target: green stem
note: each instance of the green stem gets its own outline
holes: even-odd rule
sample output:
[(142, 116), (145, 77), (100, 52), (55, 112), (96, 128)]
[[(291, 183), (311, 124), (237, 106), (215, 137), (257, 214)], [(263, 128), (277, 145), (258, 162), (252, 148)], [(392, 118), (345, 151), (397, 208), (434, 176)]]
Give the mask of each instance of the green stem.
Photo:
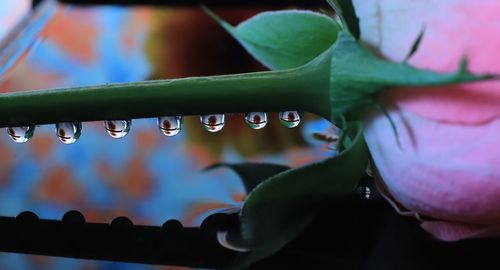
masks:
[(275, 111), (296, 110), (310, 112), (328, 118), (330, 114), (329, 99), (329, 80), (328, 61), (314, 61), (309, 64), (299, 68), (286, 70), (206, 77), (201, 77), (119, 84), (113, 84), (85, 87), (10, 93), (0, 95), (0, 127), (47, 124), (61, 122), (75, 122), (156, 117), (167, 115), (195, 115), (215, 113), (239, 113), (255, 111)]

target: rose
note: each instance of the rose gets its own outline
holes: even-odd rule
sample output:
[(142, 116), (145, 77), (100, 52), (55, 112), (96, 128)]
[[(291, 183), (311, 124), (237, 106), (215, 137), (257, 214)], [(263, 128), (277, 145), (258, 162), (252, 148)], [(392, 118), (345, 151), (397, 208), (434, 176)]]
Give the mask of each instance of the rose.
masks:
[[(422, 227), (440, 239), (450, 241), (473, 237), (500, 236), (500, 118), (500, 82), (496, 81), (423, 89), (394, 89), (387, 92), (381, 97), (396, 125), (401, 145), (397, 145), (395, 137), (388, 120), (380, 113), (376, 113), (366, 120), (365, 136), (378, 171), (391, 199), (399, 206), (417, 214), (423, 220)], [(468, 1), (464, 0), (429, 0), (423, 1), (401, 0), (383, 0), (373, 1), (355, 0), (354, 4), (360, 20), (362, 40), (379, 51), (384, 56), (395, 61), (402, 61), (420, 32), (424, 29), (423, 39), (416, 53), (409, 61), (413, 65), (438, 71), (453, 71), (463, 56), (468, 57), (472, 72), (500, 73), (500, 23), (498, 16), (500, 5), (497, 0)]]

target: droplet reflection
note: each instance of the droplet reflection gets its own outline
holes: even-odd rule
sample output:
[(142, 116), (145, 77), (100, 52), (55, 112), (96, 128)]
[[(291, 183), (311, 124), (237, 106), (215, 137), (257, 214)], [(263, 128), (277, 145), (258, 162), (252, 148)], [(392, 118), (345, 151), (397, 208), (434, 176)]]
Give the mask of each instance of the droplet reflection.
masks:
[(166, 136), (174, 136), (178, 134), (181, 130), (182, 129), (183, 117), (181, 116), (165, 116), (163, 117), (159, 117), (158, 120), (158, 127), (161, 133), (165, 135)]
[(57, 123), (56, 126), (56, 134), (61, 142), (65, 144), (72, 144), (76, 142), (79, 138), (81, 134), (82, 128), (82, 124), (78, 122), (63, 122), (61, 123)]
[(108, 134), (113, 138), (119, 139), (124, 137), (129, 133), (131, 126), (131, 120), (108, 120), (103, 123)]
[(298, 126), (300, 122), (300, 116), (298, 112), (296, 111), (283, 111), (285, 112), (280, 112), (279, 115), (280, 123), (284, 126), (289, 128), (293, 128)]
[(223, 129), (223, 128), (225, 124), (225, 115), (223, 114), (211, 114), (207, 115), (204, 115), (200, 116), (200, 120), (202, 124), (205, 129), (206, 130), (210, 132), (217, 132)]
[(9, 135), (14, 142), (19, 143), (24, 143), (28, 141), (34, 134), (35, 126), (22, 126), (20, 127), (8, 127), (7, 130), (8, 135)]
[(245, 120), (246, 122), (251, 128), (256, 130), (264, 128), (267, 124), (268, 120), (267, 119), (267, 113), (265, 112), (252, 112), (245, 114)]

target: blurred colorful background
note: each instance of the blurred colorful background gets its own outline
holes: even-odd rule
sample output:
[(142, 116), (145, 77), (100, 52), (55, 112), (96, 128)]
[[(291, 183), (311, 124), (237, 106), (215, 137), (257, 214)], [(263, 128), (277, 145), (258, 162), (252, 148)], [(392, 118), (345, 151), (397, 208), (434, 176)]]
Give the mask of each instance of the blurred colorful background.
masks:
[[(231, 207), (239, 206), (246, 194), (236, 174), (224, 169), (202, 173), (203, 168), (218, 162), (273, 162), (294, 167), (333, 155), (322, 142), (313, 140), (312, 133), (325, 131), (329, 126), (328, 122), (306, 114), (299, 128), (291, 129), (280, 126), (276, 113), (271, 113), (269, 124), (263, 130), (252, 130), (244, 122), (242, 115), (230, 115), (223, 131), (215, 134), (206, 132), (199, 123), (198, 117), (186, 117), (183, 131), (175, 137), (165, 137), (156, 128), (156, 119), (134, 119), (130, 133), (124, 139), (113, 139), (104, 131), (103, 122), (83, 123), (83, 132), (78, 142), (72, 145), (64, 145), (57, 140), (53, 125), (38, 126), (31, 141), (23, 144), (14, 143), (3, 129), (0, 134), (0, 216), (15, 216), (25, 210), (36, 212), (41, 219), (60, 219), (67, 210), (80, 210), (90, 222), (109, 222), (117, 216), (127, 216), (136, 224), (159, 225), (169, 219), (178, 219), (186, 226), (198, 226), (207, 215)], [(31, 0), (1, 0), (0, 8), (0, 92), (8, 92), (193, 76), (236, 73), (264, 70), (227, 34), (198, 8), (117, 7), (113, 6), (89, 7), (76, 7), (59, 4), (53, 1), (43, 1), (35, 10), (31, 10)], [(162, 267), (109, 262), (55, 258), (2, 253), (0, 257), (0, 269), (186, 269), (178, 267)], [(235, 24), (261, 11), (257, 8), (215, 9), (222, 17)]]

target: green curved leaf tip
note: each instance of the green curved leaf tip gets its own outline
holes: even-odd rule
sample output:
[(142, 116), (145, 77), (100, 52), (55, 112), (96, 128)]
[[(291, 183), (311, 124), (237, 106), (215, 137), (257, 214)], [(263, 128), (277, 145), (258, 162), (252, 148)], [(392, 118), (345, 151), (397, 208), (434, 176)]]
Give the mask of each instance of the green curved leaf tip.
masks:
[(267, 67), (273, 70), (277, 70), (293, 68), (306, 64), (328, 49), (335, 41), (340, 28), (338, 24), (331, 18), (325, 15), (311, 11), (297, 10), (291, 10), (268, 12), (261, 13), (234, 27), (224, 21), (204, 6), (204, 10), (232, 35), (236, 39), (240, 42), (251, 55)]
[[(353, 140), (349, 148), (337, 156), (325, 160), (317, 163), (283, 172), (270, 178), (255, 188), (245, 201), (240, 217), (242, 242), (247, 244), (253, 250), (238, 258), (231, 269), (240, 269), (246, 267), (253, 262), (268, 256), (274, 253), (305, 229), (314, 215), (316, 210), (327, 200), (331, 198), (346, 197), (352, 195), (359, 183), (368, 163), (368, 151), (362, 133), (362, 125), (359, 121), (348, 125), (347, 136)], [(241, 241), (233, 243), (238, 246)]]

